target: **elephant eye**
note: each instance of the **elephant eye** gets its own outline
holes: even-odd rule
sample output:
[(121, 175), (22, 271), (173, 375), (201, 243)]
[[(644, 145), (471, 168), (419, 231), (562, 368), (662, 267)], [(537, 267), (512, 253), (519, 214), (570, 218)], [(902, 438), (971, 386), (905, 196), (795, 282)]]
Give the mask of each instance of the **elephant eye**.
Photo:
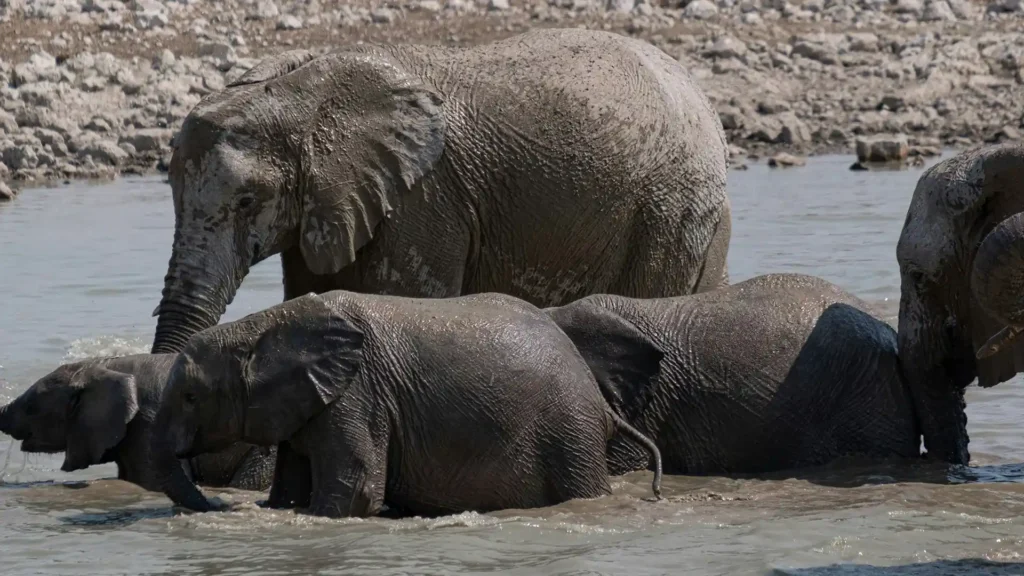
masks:
[(186, 404), (190, 405), (194, 405), (196, 401), (196, 397), (194, 393), (190, 392), (186, 392), (184, 395), (184, 400)]
[(926, 275), (920, 270), (915, 268), (911, 268), (906, 271), (907, 278), (908, 277), (914, 285), (920, 286), (926, 279)]
[(241, 209), (245, 209), (251, 206), (255, 202), (255, 198), (251, 196), (242, 196), (238, 201), (238, 207)]

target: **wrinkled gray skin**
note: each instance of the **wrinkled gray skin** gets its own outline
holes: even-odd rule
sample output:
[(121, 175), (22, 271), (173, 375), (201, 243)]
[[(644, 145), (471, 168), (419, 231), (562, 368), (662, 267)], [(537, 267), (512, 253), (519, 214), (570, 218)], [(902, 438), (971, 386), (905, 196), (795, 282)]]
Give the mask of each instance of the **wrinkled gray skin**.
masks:
[[(663, 455), (665, 472), (675, 474), (759, 473), (824, 464), (840, 456), (919, 457), (920, 437), (910, 395), (900, 376), (895, 330), (869, 313), (867, 304), (823, 279), (797, 274), (773, 274), (758, 277), (708, 293), (661, 299), (634, 299), (611, 295), (593, 295), (562, 307), (546, 310), (580, 350), (614, 410), (655, 443)], [(613, 475), (647, 467), (649, 458), (626, 438), (617, 435), (609, 445), (608, 462)]]
[[(496, 293), (441, 299), (417, 299), (336, 291), (299, 297), (234, 322), (204, 330), (191, 339), (172, 370), (156, 422), (178, 457), (191, 457), (241, 441), (279, 448), (268, 507), (308, 507), (310, 514), (336, 517), (376, 515), (385, 503), (391, 509), (422, 515), (548, 506), (574, 498), (593, 498), (610, 493), (605, 456), (606, 443), (620, 426), (633, 430), (614, 416), (572, 343), (543, 312), (524, 301)], [(633, 432), (636, 439), (647, 443), (657, 461), (661, 458), (651, 443)], [(659, 467), (653, 488), (658, 495)]]
[(495, 43), (469, 48), (403, 45), (346, 47), (322, 57), (300, 49), (266, 59), (224, 90), (204, 98), (184, 120), (169, 168), (177, 226), (158, 315), (153, 352), (179, 352), (193, 333), (216, 324), (252, 265), (278, 253), (282, 258), (285, 298), (337, 289), (359, 292), (433, 298), (485, 292), (507, 293), (541, 306), (560, 305), (591, 293), (604, 292), (646, 297), (687, 294), (725, 284), (730, 221), (726, 189), (726, 143), (717, 113), (681, 64), (648, 43), (603, 31), (536, 30)]
[[(63, 365), (41, 378), (9, 404), (0, 408), (0, 431), (22, 442), (22, 452), (66, 453), (61, 471), (69, 472), (108, 462), (117, 462), (118, 478), (153, 491), (163, 490), (150, 455), (150, 434), (158, 403), (176, 354), (156, 355), (144, 354), (119, 357), (99, 357)], [(237, 443), (220, 452), (182, 461), (178, 470), (187, 477), (207, 486), (227, 486), (250, 490), (266, 490), (270, 484), (274, 462), (272, 451), (243, 443)]]
[(980, 387), (990, 387), (1010, 379), (1024, 368), (1024, 339), (1013, 339), (1024, 324), (1022, 297), (1024, 286), (1024, 231), (1021, 214), (1024, 210), (1024, 147), (1016, 143), (975, 148), (945, 160), (926, 170), (917, 183), (896, 251), (902, 277), (899, 322), (899, 350), (906, 377), (914, 395), (929, 457), (964, 466), (969, 462), (964, 390), (976, 378)]

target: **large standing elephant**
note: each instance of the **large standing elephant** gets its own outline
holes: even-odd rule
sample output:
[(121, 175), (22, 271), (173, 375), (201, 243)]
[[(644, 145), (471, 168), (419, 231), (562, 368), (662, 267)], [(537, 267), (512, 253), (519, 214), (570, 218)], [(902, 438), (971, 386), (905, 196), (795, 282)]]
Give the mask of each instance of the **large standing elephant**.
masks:
[(712, 289), (727, 281), (726, 255), (731, 232), (726, 190), (726, 141), (717, 113), (681, 64), (648, 43), (604, 31), (536, 30), (495, 43), (469, 48), (403, 45), (350, 47), (322, 56), (294, 50), (264, 60), (225, 89), (203, 99), (186, 118), (176, 140), (170, 171), (176, 219), (173, 248), (159, 307), (153, 352), (179, 352), (192, 334), (217, 323), (252, 264), (281, 253), (285, 298), (335, 289), (419, 297), (443, 297), (492, 291), (511, 294), (541, 306), (559, 305), (597, 291), (652, 298)]
[(164, 488), (159, 466), (167, 464), (186, 477), (206, 486), (227, 486), (251, 490), (269, 489), (273, 468), (273, 450), (237, 442), (218, 452), (176, 462), (158, 462), (151, 455), (151, 432), (161, 393), (177, 354), (154, 355), (144, 354), (118, 357), (98, 357), (63, 365), (41, 378), (9, 404), (0, 408), (0, 431), (22, 442), (22, 452), (66, 453), (61, 471), (69, 472), (108, 462), (116, 462), (119, 478), (159, 493)]
[(899, 317), (899, 355), (915, 400), (928, 455), (955, 464), (969, 463), (964, 390), (976, 377), (981, 387), (991, 387), (1012, 377), (1024, 367), (1024, 339), (1012, 341), (1024, 323), (1022, 300), (1024, 285), (1024, 231), (1021, 214), (1024, 209), (1024, 147), (1017, 143), (975, 148), (945, 160), (926, 170), (917, 183), (896, 251), (901, 273), (901, 295)]
[[(383, 505), (417, 515), (546, 506), (575, 498), (592, 498), (610, 493), (604, 448), (618, 426), (648, 446), (655, 461), (661, 461), (656, 448), (614, 415), (572, 343), (544, 313), (524, 301), (494, 293), (442, 299), (417, 299), (334, 291), (296, 298), (239, 320), (205, 330), (193, 336), (173, 368), (157, 416), (159, 452), (169, 445), (180, 458), (222, 449), (237, 440), (279, 447), (269, 505), (273, 507), (308, 507), (314, 515), (363, 516), (376, 514)], [(657, 495), (660, 471), (657, 467), (654, 486)]]
[[(797, 274), (771, 274), (702, 294), (658, 299), (639, 299), (610, 295), (593, 295), (564, 306), (545, 310), (574, 342), (614, 410), (660, 448), (665, 472), (677, 474), (758, 473), (824, 464), (840, 456), (915, 457), (920, 455), (920, 434), (909, 392), (900, 375), (895, 329), (873, 316), (867, 304), (823, 279)], [(616, 436), (609, 445), (608, 461), (613, 475), (648, 467), (649, 458), (628, 437)]]

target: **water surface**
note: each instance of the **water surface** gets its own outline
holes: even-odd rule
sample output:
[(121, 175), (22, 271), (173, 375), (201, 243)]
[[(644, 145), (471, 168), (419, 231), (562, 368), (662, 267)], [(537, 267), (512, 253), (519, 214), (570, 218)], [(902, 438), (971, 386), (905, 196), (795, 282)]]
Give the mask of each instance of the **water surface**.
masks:
[[(26, 455), (0, 435), (0, 541), (2, 574), (477, 574), (778, 574), (1024, 574), (1024, 525), (1024, 436), (1018, 423), (1024, 404), (1019, 378), (987, 391), (970, 388), (968, 412), (973, 468), (950, 471), (929, 465), (839, 465), (772, 480), (665, 477), (666, 502), (648, 503), (650, 475), (639, 473), (615, 480), (613, 497), (534, 510), (460, 515), (432, 520), (328, 520), (254, 507), (258, 494), (225, 490), (206, 491), (236, 505), (230, 513), (175, 514), (164, 497), (116, 480), (113, 464), (69, 475), (59, 472), (62, 456)], [(61, 362), (93, 355), (146, 351), (156, 323), (150, 314), (158, 302), (171, 243), (173, 218), (169, 187), (159, 177), (28, 191), (0, 209), (0, 397), (4, 403)], [(791, 271), (819, 275), (885, 308), (894, 324), (900, 287), (894, 249), (919, 170), (850, 173), (848, 157), (812, 158), (806, 168), (772, 171), (762, 165), (729, 174), (734, 223), (729, 266), (733, 282), (768, 272)], [(224, 319), (229, 321), (282, 300), (278, 258), (254, 267)]]

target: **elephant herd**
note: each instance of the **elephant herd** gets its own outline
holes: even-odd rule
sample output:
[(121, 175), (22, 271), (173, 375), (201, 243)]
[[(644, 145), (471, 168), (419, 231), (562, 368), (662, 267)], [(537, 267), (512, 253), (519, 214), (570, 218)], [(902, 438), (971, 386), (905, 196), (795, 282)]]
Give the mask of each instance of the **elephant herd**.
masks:
[[(870, 305), (824, 280), (800, 274), (770, 274), (729, 285), (726, 263), (732, 221), (726, 192), (727, 144), (716, 111), (678, 62), (648, 43), (605, 32), (547, 29), (472, 48), (361, 44), (320, 55), (298, 49), (265, 59), (225, 89), (203, 98), (181, 125), (170, 166), (176, 229), (151, 354), (90, 359), (58, 367), (0, 410), (0, 431), (22, 441), (24, 452), (65, 452), (64, 472), (116, 461), (119, 478), (168, 495), (175, 503), (198, 512), (215, 509), (196, 485), (270, 491), (264, 507), (304, 509), (323, 516), (370, 516), (386, 509), (420, 515), (535, 507), (610, 494), (609, 475), (652, 469), (657, 497), (661, 474), (759, 473), (824, 464), (843, 455), (920, 458), (922, 435), (928, 457), (953, 464), (969, 463), (964, 390), (974, 380), (991, 387), (1024, 370), (1024, 218), (1024, 146), (996, 145), (963, 152), (926, 170), (918, 182), (897, 248), (902, 283), (898, 332), (881, 320)], [(218, 323), (251, 266), (276, 254), (283, 263), (284, 302), (231, 323)]]

